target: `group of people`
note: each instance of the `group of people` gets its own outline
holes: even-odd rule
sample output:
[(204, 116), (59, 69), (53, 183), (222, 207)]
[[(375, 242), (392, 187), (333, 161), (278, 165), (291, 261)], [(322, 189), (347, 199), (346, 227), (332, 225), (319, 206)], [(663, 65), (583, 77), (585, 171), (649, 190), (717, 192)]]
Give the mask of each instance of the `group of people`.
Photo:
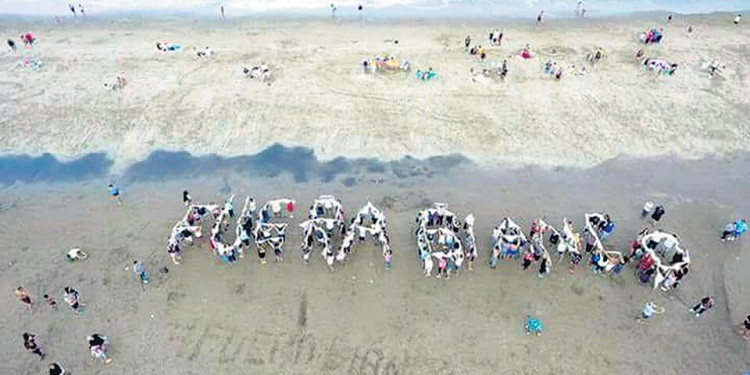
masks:
[[(107, 337), (99, 334), (94, 333), (86, 338), (89, 345), (90, 352), (93, 358), (99, 359), (105, 364), (110, 364), (112, 360), (107, 354), (109, 342)], [(37, 341), (37, 335), (25, 331), (22, 335), (24, 348), (31, 354), (38, 356), (40, 360), (44, 360), (47, 355)], [(79, 293), (71, 287), (64, 287), (64, 299), (77, 315), (81, 315), (83, 305), (79, 300)], [(18, 287), (15, 291), (16, 298), (27, 307), (29, 311), (33, 311), (33, 303), (30, 294), (22, 287)], [(70, 375), (59, 363), (54, 362), (49, 365), (49, 375)], [(43, 297), (44, 301), (53, 312), (58, 310), (57, 302), (46, 293)]]
[(661, 43), (664, 35), (664, 31), (662, 28), (656, 29), (658, 28), (652, 28), (652, 29), (638, 34), (638, 38), (641, 43), (648, 44), (656, 44)]
[(366, 58), (362, 60), (361, 65), (365, 73), (370, 73), (392, 71), (409, 71), (412, 65), (406, 60), (399, 60), (394, 55), (383, 53), (371, 58)]
[[(453, 275), (458, 273), (465, 260), (468, 264), (468, 268), (473, 270), (473, 263), (478, 256), (475, 236), (473, 228), (475, 219), (472, 213), (465, 218), (463, 227), (455, 214), (448, 210), (448, 205), (443, 203), (435, 203), (434, 207), (420, 211), (416, 217), (417, 228), (415, 232), (417, 243), (417, 254), (426, 277), (430, 277), (435, 264), (434, 258), (437, 262), (437, 277), (449, 279)], [(463, 231), (463, 238), (460, 237)]]
[(257, 80), (264, 83), (270, 85), (273, 80), (273, 75), (271, 69), (266, 63), (262, 62), (258, 65), (254, 65), (250, 67), (244, 67), (242, 69), (244, 77)]
[[(347, 258), (355, 245), (355, 238), (360, 243), (366, 241), (368, 236), (374, 241), (376, 245), (381, 247), (386, 269), (390, 269), (392, 262), (393, 254), (387, 232), (386, 217), (382, 211), (369, 202), (353, 217), (347, 222), (342, 203), (332, 195), (322, 195), (313, 201), (309, 211), (307, 220), (300, 224), (302, 231), (302, 258), (307, 263), (316, 243), (321, 249), (321, 254), (325, 262), (332, 271), (335, 261), (344, 262)], [(334, 251), (335, 247), (333, 241), (337, 234), (341, 241), (338, 250)]]
[[(168, 240), (167, 250), (175, 264), (179, 264), (183, 244), (191, 245), (198, 241), (202, 241), (203, 218), (211, 216), (209, 244), (210, 249), (222, 262), (230, 264), (240, 259), (251, 246), (255, 246), (261, 264), (266, 264), (266, 253), (273, 252), (276, 262), (282, 262), (284, 258), (285, 232), (289, 224), (284, 219), (293, 219), (297, 204), (293, 199), (281, 198), (268, 201), (258, 210), (254, 198), (246, 197), (244, 206), (234, 222), (235, 214), (232, 195), (227, 198), (223, 205), (210, 204), (206, 205), (193, 204), (192, 199), (188, 192), (183, 191), (183, 202), (187, 207), (187, 211), (183, 218), (176, 223)], [(322, 195), (313, 201), (306, 221), (301, 223), (302, 233), (301, 256), (307, 263), (314, 247), (317, 243), (322, 249), (321, 253), (327, 265), (332, 268), (334, 261), (344, 262), (354, 246), (355, 236), (362, 243), (369, 235), (381, 249), (388, 269), (390, 267), (393, 255), (386, 231), (386, 219), (382, 211), (369, 202), (347, 224), (342, 203), (331, 195)], [(226, 234), (233, 223), (235, 227), (235, 235), (233, 240), (228, 239)], [(334, 251), (334, 235), (339, 235), (341, 242), (338, 251)]]

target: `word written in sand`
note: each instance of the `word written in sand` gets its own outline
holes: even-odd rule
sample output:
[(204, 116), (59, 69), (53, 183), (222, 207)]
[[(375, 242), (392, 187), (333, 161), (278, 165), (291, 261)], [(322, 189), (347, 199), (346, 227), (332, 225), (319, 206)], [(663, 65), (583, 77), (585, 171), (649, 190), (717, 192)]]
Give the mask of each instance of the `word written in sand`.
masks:
[(407, 350), (399, 350), (398, 353), (381, 348), (382, 340), (374, 340), (372, 344), (363, 346), (351, 345), (335, 335), (329, 339), (321, 340), (311, 333), (300, 330), (285, 333), (260, 330), (246, 333), (240, 330), (214, 326), (196, 330), (194, 324), (189, 324), (177, 331), (186, 333), (179, 340), (185, 347), (188, 361), (199, 363), (219, 363), (223, 365), (243, 365), (249, 367), (281, 369), (317, 369), (323, 372), (344, 373), (354, 375), (399, 375), (411, 373), (416, 369), (434, 368), (433, 374), (453, 374), (450, 363), (442, 359), (433, 358), (412, 354)]

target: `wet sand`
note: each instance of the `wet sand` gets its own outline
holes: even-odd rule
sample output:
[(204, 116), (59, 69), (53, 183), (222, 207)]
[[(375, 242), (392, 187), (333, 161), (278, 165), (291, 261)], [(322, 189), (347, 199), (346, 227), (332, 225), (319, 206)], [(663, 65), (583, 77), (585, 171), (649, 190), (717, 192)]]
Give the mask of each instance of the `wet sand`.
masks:
[[(154, 149), (233, 156), (257, 153), (274, 144), (311, 147), (324, 161), (340, 156), (397, 160), (406, 155), (421, 157), (460, 153), (485, 166), (530, 164), (591, 166), (619, 155), (642, 156), (673, 154), (689, 158), (748, 149), (747, 111), (750, 95), (747, 82), (749, 28), (732, 26), (729, 14), (677, 18), (672, 24), (665, 24), (663, 13), (632, 18), (552, 21), (537, 29), (530, 23), (502, 21), (400, 22), (370, 25), (302, 20), (277, 21), (242, 19), (221, 24), (202, 20), (161, 20), (129, 18), (57, 25), (47, 22), (0, 22), (0, 35), (15, 37), (28, 29), (39, 39), (33, 51), (46, 65), (39, 73), (16, 69), (22, 54), (0, 53), (0, 70), (6, 72), (0, 80), (0, 153), (37, 155), (47, 152), (67, 160), (94, 152), (107, 152), (120, 170), (147, 157)], [(675, 76), (655, 79), (633, 61), (637, 33), (655, 26), (666, 28), (664, 44), (644, 48), (647, 57), (668, 59), (681, 65)], [(417, 82), (411, 74), (364, 75), (359, 65), (363, 58), (386, 52), (411, 62), (414, 70), (432, 67), (439, 73), (435, 82)], [(569, 69), (560, 83), (540, 77), (543, 62), (551, 58), (565, 67), (584, 64), (584, 56), (598, 46), (605, 47), (609, 56), (585, 77), (575, 77)], [(504, 46), (488, 48), (488, 61), (483, 63), (463, 51), (463, 38), (468, 34), (483, 45), (490, 29), (505, 31)], [(510, 73), (504, 84), (471, 83), (469, 70), (494, 66), (508, 58)], [(277, 79), (270, 87), (242, 78), (241, 66), (268, 62)], [(702, 60), (719, 57), (728, 65), (722, 78), (710, 79), (698, 70)], [(121, 92), (106, 91), (102, 85), (123, 72), (130, 78), (129, 86)], [(193, 48), (209, 45), (218, 53), (211, 61), (196, 61)], [(155, 51), (157, 40), (181, 44), (184, 50), (176, 54)], [(516, 54), (528, 42), (537, 57), (523, 62)], [(684, 31), (688, 22), (696, 27), (691, 35)]]
[[(296, 182), (292, 174), (257, 178), (228, 169), (202, 178), (122, 179), (125, 204), (120, 209), (109, 201), (101, 179), (63, 184), (20, 184), (4, 187), (0, 196), (0, 239), (6, 249), (0, 280), (4, 292), (0, 326), (1, 374), (39, 374), (45, 364), (23, 351), (21, 332), (34, 332), (52, 360), (58, 360), (76, 374), (320, 374), (654, 374), (737, 374), (750, 368), (750, 347), (736, 333), (736, 326), (750, 311), (747, 291), (750, 256), (747, 240), (724, 245), (717, 240), (726, 218), (750, 212), (750, 205), (742, 196), (750, 187), (750, 156), (737, 154), (732, 161), (710, 159), (687, 161), (671, 159), (613, 160), (591, 169), (542, 169), (535, 167), (484, 172), (470, 166), (400, 178), (389, 169), (377, 174), (355, 171), (326, 182), (319, 176)], [(173, 267), (163, 246), (173, 222), (182, 216), (181, 191), (187, 187), (197, 201), (221, 200), (230, 191), (243, 198), (247, 193), (261, 200), (290, 195), (304, 206), (320, 193), (335, 193), (350, 215), (369, 199), (382, 207), (388, 216), (395, 257), (394, 269), (385, 272), (379, 251), (369, 245), (356, 248), (348, 264), (330, 273), (318, 256), (305, 268), (298, 259), (298, 231), (289, 232), (286, 263), (261, 265), (252, 254), (231, 267), (219, 264), (206, 248), (186, 248), (182, 265)], [(636, 232), (646, 225), (638, 213), (647, 198), (667, 205), (667, 213), (659, 226), (677, 232), (693, 257), (693, 267), (682, 288), (670, 296), (638, 284), (629, 268), (616, 280), (595, 276), (583, 269), (572, 275), (562, 266), (553, 266), (551, 276), (541, 281), (534, 271), (522, 272), (518, 262), (505, 263), (493, 272), (486, 265), (491, 229), (504, 216), (513, 216), (526, 228), (532, 219), (542, 215), (556, 225), (565, 215), (580, 223), (585, 212), (606, 210), (618, 226), (607, 248), (625, 251)], [(422, 278), (414, 250), (413, 218), (417, 210), (430, 201), (447, 201), (458, 215), (473, 212), (477, 218), (476, 231), (482, 257), (475, 270), (448, 280)], [(78, 289), (87, 308), (79, 318), (63, 305), (55, 313), (38, 304), (32, 315), (10, 293), (17, 285), (24, 285), (38, 302), (41, 294), (54, 292), (61, 304), (61, 289), (68, 284)], [(110, 335), (114, 363), (105, 367), (91, 360), (84, 337), (94, 331)], [(718, 306), (697, 320), (687, 312), (688, 305), (706, 294), (714, 294)], [(648, 299), (666, 307), (666, 313), (642, 325), (633, 320)], [(153, 280), (143, 291), (129, 267), (134, 259), (145, 259)], [(542, 337), (526, 337), (522, 331), (525, 314), (541, 317), (547, 329)], [(68, 263), (63, 252), (78, 245), (91, 255), (86, 262)], [(164, 276), (155, 270), (166, 265), (171, 271)], [(358, 182), (351, 187), (343, 184), (350, 176)], [(376, 185), (370, 177), (385, 179)]]

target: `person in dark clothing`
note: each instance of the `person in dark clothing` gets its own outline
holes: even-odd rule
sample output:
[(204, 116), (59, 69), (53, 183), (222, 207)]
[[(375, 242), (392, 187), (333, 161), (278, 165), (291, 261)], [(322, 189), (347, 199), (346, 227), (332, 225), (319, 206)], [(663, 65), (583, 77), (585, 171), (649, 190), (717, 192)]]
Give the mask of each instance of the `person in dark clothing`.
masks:
[(713, 307), (714, 303), (714, 301), (712, 297), (711, 296), (707, 296), (703, 298), (702, 297), (701, 301), (691, 308), (690, 311), (695, 314), (696, 317), (700, 317), (703, 313)]
[(662, 205), (658, 205), (654, 210), (654, 211), (651, 216), (652, 221), (653, 219), (653, 224), (656, 225), (660, 220), (665, 213), (665, 209)]
[(42, 352), (42, 351), (38, 345), (35, 341), (35, 335), (27, 333), (23, 333), (24, 345), (27, 351), (31, 353), (39, 356), (41, 360), (45, 358), (46, 354)]
[(64, 368), (63, 368), (57, 363), (51, 363), (49, 367), (49, 375), (70, 375), (70, 373), (66, 372)]

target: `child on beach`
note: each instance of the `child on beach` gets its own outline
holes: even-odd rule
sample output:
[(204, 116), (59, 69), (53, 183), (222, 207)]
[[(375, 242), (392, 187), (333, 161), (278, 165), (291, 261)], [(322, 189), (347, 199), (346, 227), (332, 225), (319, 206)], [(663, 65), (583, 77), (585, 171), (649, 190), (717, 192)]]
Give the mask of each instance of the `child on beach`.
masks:
[(392, 261), (393, 255), (392, 250), (388, 249), (385, 253), (384, 257), (385, 263), (385, 268), (386, 270), (390, 270), (392, 265)]
[(45, 301), (53, 310), (57, 310), (57, 303), (53, 298), (46, 294), (43, 297)]
[(122, 205), (122, 201), (120, 197), (120, 193), (119, 188), (117, 188), (113, 183), (109, 183), (111, 184), (108, 184), (108, 192), (116, 201), (118, 205)]
[(654, 315), (657, 314), (663, 314), (666, 310), (663, 308), (658, 306), (652, 302), (647, 302), (642, 311), (640, 316), (636, 319), (639, 323), (643, 323)]

